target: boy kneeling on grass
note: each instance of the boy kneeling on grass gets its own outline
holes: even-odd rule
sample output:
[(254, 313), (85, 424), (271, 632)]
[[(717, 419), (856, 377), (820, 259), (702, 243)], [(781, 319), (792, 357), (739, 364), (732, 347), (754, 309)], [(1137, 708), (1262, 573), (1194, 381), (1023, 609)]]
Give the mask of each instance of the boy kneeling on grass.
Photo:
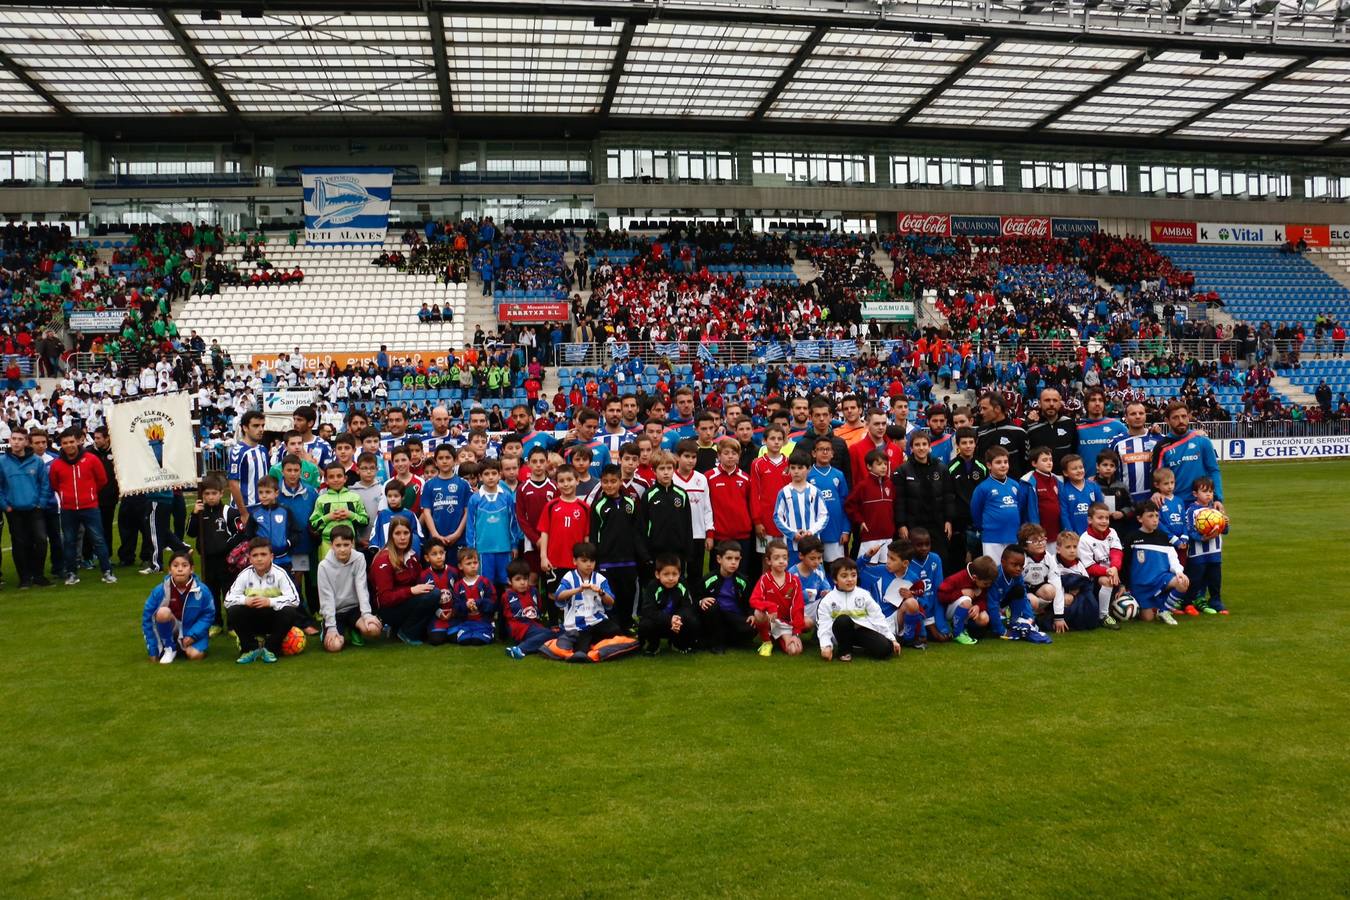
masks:
[[(269, 664), (277, 662), (285, 638), (290, 629), (302, 621), (297, 592), (288, 572), (273, 563), (274, 558), (270, 540), (266, 537), (254, 537), (248, 544), (250, 565), (237, 576), (225, 599), (228, 625), (239, 639), (240, 651), (236, 663), (247, 664), (259, 660)], [(265, 643), (258, 647), (260, 637)]]
[(214, 600), (210, 591), (193, 572), (192, 557), (188, 551), (174, 552), (169, 564), (169, 576), (151, 591), (143, 611), (142, 626), (150, 661), (168, 665), (173, 662), (180, 652), (190, 660), (202, 659), (208, 649), (209, 633), (215, 615)]
[(355, 551), (355, 536), (351, 526), (339, 524), (328, 532), (329, 551), (317, 567), (317, 583), (320, 611), (324, 629), (323, 645), (328, 652), (340, 652), (348, 642), (355, 646), (363, 646), (366, 639), (377, 639), (383, 630), (380, 621), (373, 615), (369, 597), (365, 557)]
[(822, 660), (852, 661), (855, 649), (874, 659), (882, 660), (901, 653), (901, 645), (895, 641), (886, 617), (878, 603), (869, 592), (858, 587), (859, 565), (852, 559), (842, 558), (834, 563), (833, 579), (835, 587), (820, 600), (817, 610), (817, 632)]

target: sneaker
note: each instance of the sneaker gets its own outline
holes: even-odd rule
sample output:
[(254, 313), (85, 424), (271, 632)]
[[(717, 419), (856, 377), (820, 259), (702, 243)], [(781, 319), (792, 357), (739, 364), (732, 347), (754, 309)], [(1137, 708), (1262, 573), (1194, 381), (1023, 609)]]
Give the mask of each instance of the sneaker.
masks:
[(101, 579), (104, 584), (116, 584), (118, 580), (114, 574), (110, 571), (102, 573)]
[(39, 587), (48, 587), (52, 585), (52, 582), (45, 575), (38, 575), (32, 580), (32, 584)]
[(81, 560), (79, 568), (87, 570), (92, 570), (95, 566), (94, 560)]
[(758, 649), (758, 654), (763, 657), (768, 657), (772, 655), (773, 650), (773, 646), (772, 642), (762, 642)]
[(65, 578), (64, 583), (65, 585), (69, 586), (80, 585), (80, 578), (75, 573), (71, 573)]
[(907, 645), (914, 650), (925, 651), (927, 647), (926, 641), (921, 638), (916, 638)]
[(1219, 615), (1227, 616), (1231, 613), (1226, 608), (1222, 608), (1217, 611)]
[(241, 653), (236, 661), (237, 664), (244, 665), (252, 663), (260, 658), (262, 652), (259, 648), (254, 650)]
[(1158, 615), (1159, 620), (1163, 623), (1170, 626), (1174, 626), (1178, 625), (1178, 622), (1170, 611), (1163, 611)]
[(515, 646), (505, 648), (506, 655), (510, 658), (518, 660), (524, 659), (526, 655), (520, 647)]
[(1197, 616), (1201, 615), (1198, 609), (1193, 604), (1189, 604), (1179, 611), (1186, 615), (1191, 616)]
[(364, 647), (366, 644), (365, 640), (360, 631), (356, 629), (352, 629), (348, 636), (348, 643), (355, 647)]
[(172, 647), (166, 647), (161, 654), (158, 660), (160, 664), (167, 665), (173, 663), (177, 655), (176, 649)]
[(151, 564), (138, 570), (139, 575), (150, 575), (158, 573), (161, 570)]
[(19, 585), (19, 589), (22, 590), (31, 589), (33, 586), (33, 581), (29, 579), (26, 579), (21, 581)]
[(259, 652), (261, 661), (266, 664), (276, 663), (278, 659), (277, 655), (265, 648), (262, 648)]
[(962, 631), (954, 636), (953, 640), (959, 644), (968, 646), (977, 644), (978, 640), (974, 638), (966, 632)]
[(406, 635), (400, 630), (397, 634), (398, 639), (409, 646), (422, 646), (423, 642), (414, 638), (412, 638)]
[(1049, 644), (1053, 642), (1050, 636), (1037, 629), (1032, 629), (1027, 634), (1024, 639), (1035, 644)]
[(1119, 631), (1121, 627), (1119, 622), (1109, 614), (1101, 619), (1100, 623), (1101, 627), (1111, 630)]
[(1201, 607), (1201, 612), (1205, 615), (1216, 615), (1220, 612), (1208, 605), (1204, 605), (1206, 606)]
[(224, 630), (220, 624), (214, 624), (209, 627), (208, 636), (211, 637), (216, 637), (223, 633)]
[(841, 662), (851, 662), (853, 658), (851, 654), (844, 654), (836, 658)]
[(1228, 610), (1221, 601), (1211, 601), (1207, 604), (1207, 608), (1213, 610), (1222, 615), (1228, 615)]

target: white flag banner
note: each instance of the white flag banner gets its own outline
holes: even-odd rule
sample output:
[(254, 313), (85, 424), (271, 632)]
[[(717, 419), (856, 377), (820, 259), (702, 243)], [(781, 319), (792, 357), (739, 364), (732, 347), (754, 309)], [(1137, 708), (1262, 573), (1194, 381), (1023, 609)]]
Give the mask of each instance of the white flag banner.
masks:
[(127, 495), (196, 486), (197, 474), (190, 397), (185, 393), (150, 396), (115, 404), (107, 417), (115, 470), (121, 495)]

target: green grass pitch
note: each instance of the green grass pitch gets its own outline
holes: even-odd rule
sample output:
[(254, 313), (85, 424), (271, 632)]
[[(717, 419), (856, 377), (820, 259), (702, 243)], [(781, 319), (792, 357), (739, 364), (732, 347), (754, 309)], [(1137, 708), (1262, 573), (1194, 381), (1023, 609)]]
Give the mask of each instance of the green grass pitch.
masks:
[(360, 896), (883, 895), (1347, 895), (1350, 834), (1350, 604), (1350, 461), (1228, 465), (1224, 473), (1234, 527), (1226, 546), (1225, 599), (1235, 614), (1060, 637), (1049, 647), (988, 641), (971, 648), (947, 645), (885, 663), (823, 664), (818, 658), (671, 656), (587, 667), (507, 659), (499, 649), (376, 647), (329, 656), (316, 649), (274, 666), (237, 667), (223, 641), (205, 663), (148, 664), (137, 622), (151, 579), (123, 569), (113, 589), (96, 582), (18, 593), (10, 559), (0, 603), (0, 835), (0, 883), (4, 896)]

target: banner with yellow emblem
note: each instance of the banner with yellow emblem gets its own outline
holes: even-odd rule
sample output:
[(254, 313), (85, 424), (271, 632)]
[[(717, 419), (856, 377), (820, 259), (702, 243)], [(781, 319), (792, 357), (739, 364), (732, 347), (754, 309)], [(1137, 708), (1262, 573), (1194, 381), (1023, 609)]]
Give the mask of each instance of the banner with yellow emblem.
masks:
[(190, 398), (186, 393), (149, 396), (116, 404), (112, 407), (108, 421), (115, 470), (121, 495), (128, 495), (197, 486), (197, 472)]

